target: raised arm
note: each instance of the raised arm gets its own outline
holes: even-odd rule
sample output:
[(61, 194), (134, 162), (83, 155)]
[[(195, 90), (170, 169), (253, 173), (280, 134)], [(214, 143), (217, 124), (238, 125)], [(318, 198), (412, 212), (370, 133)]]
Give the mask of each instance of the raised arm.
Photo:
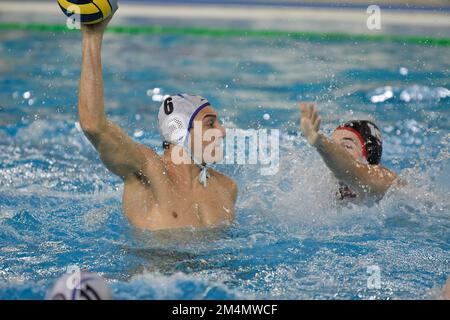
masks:
[(146, 161), (158, 161), (158, 155), (148, 148), (135, 142), (117, 125), (107, 119), (104, 108), (103, 85), (101, 58), (102, 41), (104, 32), (109, 20), (100, 23), (92, 26), (82, 26), (82, 64), (78, 107), (81, 127), (87, 137), (98, 151), (103, 162), (110, 171), (124, 179), (133, 174), (141, 175)]
[(392, 184), (397, 177), (394, 173), (380, 165), (372, 165), (360, 163), (347, 152), (344, 147), (323, 135), (319, 131), (321, 119), (318, 115), (317, 111), (312, 104), (308, 107), (305, 103), (300, 105), (301, 113), (301, 130), (309, 143), (316, 148), (319, 153), (328, 167), (333, 173), (337, 179), (349, 185), (362, 196), (366, 195), (379, 196), (383, 195)]

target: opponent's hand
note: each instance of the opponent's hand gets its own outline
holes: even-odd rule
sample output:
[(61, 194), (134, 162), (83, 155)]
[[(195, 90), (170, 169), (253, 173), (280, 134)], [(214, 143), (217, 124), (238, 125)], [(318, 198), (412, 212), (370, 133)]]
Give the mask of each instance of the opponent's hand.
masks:
[(300, 103), (301, 119), (300, 129), (310, 145), (314, 146), (318, 138), (321, 119), (318, 115), (318, 112), (313, 103), (310, 103), (309, 106), (305, 103)]

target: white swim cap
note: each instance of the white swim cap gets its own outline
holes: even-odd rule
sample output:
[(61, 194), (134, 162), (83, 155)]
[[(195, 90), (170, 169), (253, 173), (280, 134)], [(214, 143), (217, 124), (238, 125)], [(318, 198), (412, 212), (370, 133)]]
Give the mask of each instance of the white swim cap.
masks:
[(202, 109), (210, 105), (207, 99), (197, 95), (178, 94), (167, 97), (160, 107), (158, 117), (160, 133), (165, 142), (177, 145), (182, 145), (187, 137), (191, 128), (192, 128), (194, 118)]
[(79, 273), (66, 274), (59, 278), (54, 285), (48, 292), (46, 296), (46, 300), (111, 300), (111, 294), (104, 279), (97, 274), (86, 272), (77, 272)]

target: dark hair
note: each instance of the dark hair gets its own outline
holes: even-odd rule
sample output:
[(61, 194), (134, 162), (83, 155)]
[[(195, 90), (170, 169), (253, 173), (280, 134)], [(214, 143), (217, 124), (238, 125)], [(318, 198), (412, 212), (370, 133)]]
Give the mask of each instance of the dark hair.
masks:
[(369, 164), (375, 165), (381, 163), (382, 149), (382, 141), (381, 132), (379, 128), (372, 122), (367, 120), (353, 120), (345, 123), (337, 128), (342, 129), (349, 128), (357, 132), (360, 136), (364, 142), (363, 146), (366, 152), (366, 157)]

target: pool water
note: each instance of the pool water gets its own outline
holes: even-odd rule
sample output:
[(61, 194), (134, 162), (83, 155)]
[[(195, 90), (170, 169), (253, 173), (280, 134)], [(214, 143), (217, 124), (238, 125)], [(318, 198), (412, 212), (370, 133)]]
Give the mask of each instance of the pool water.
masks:
[[(42, 299), (50, 285), (71, 265), (99, 273), (107, 279), (117, 299), (433, 299), (450, 274), (450, 175), (449, 142), (450, 115), (449, 48), (388, 42), (312, 41), (267, 37), (212, 37), (165, 35), (132, 35), (106, 34), (103, 51), (106, 104), (109, 116), (123, 127), (135, 140), (162, 151), (156, 123), (160, 95), (181, 92), (205, 95), (216, 107), (226, 128), (261, 129), (279, 129), (281, 133), (279, 173), (271, 176), (261, 176), (259, 165), (217, 165), (217, 169), (233, 177), (239, 186), (236, 223), (231, 226), (200, 230), (151, 232), (134, 229), (121, 213), (122, 182), (106, 170), (79, 128), (76, 108), (80, 67), (80, 38), (78, 34), (14, 31), (0, 33), (0, 299)], [(409, 183), (404, 189), (389, 191), (382, 201), (371, 206), (343, 204), (335, 200), (336, 183), (315, 151), (306, 144), (298, 132), (299, 116), (297, 105), (300, 100), (316, 101), (323, 118), (323, 131), (327, 133), (343, 121), (355, 118), (371, 118), (382, 128), (384, 139), (383, 163)], [(375, 267), (380, 271), (380, 286), (372, 287), (367, 283)]]

